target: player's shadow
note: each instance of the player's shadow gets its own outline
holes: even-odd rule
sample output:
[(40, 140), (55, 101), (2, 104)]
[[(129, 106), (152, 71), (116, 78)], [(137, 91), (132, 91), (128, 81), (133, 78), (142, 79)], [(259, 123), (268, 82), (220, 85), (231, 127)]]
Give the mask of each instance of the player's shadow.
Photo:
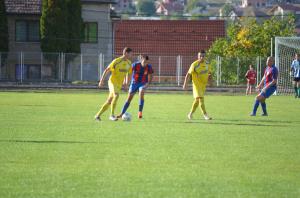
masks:
[(291, 124), (299, 124), (300, 122), (300, 121), (295, 121), (279, 120), (268, 120), (264, 119), (256, 120), (250, 120), (234, 119), (217, 119), (220, 121), (225, 121), (240, 122), (255, 122), (255, 123), (259, 122), (272, 123), (276, 123)]
[[(214, 120), (210, 120), (212, 121), (187, 121), (184, 123), (191, 124), (199, 124), (199, 123), (203, 124), (220, 125), (237, 126), (245, 126), (262, 127), (270, 126), (275, 127), (273, 126), (280, 127), (287, 127), (287, 125), (279, 125), (258, 123), (244, 123), (228, 122), (221, 122)], [(227, 119), (226, 121), (228, 121)]]
[(99, 142), (79, 141), (67, 141), (51, 140), (0, 140), (0, 142), (13, 143), (28, 143), (45, 144), (96, 144)]

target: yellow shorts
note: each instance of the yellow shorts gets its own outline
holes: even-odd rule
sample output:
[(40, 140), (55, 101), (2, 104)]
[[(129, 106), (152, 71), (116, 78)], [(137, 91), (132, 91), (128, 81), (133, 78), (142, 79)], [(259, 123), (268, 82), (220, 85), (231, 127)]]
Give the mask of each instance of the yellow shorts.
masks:
[(109, 96), (114, 96), (115, 94), (120, 92), (121, 90), (121, 86), (114, 85), (113, 83), (109, 82), (108, 81), (109, 92)]
[(206, 85), (202, 85), (199, 87), (198, 85), (197, 87), (193, 85), (193, 94), (194, 98), (203, 97), (204, 97), (204, 96), (206, 89)]

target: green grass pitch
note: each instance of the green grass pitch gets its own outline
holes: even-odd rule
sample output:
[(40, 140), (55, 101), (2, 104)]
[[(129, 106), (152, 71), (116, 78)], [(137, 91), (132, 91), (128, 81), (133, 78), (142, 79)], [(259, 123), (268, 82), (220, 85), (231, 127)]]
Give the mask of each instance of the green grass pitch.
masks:
[[(106, 197), (156, 197), (264, 197), (300, 197), (300, 99), (296, 99), (291, 96), (273, 96), (267, 102), (269, 117), (248, 117), (255, 97), (210, 95), (205, 98), (208, 112), (214, 119), (210, 121), (203, 121), (198, 109), (193, 121), (188, 121), (186, 117), (192, 103), (192, 94), (148, 94), (145, 99), (144, 120), (137, 120), (138, 101), (136, 96), (128, 111), (134, 116), (131, 122), (108, 122), (108, 112), (102, 117), (103, 121), (98, 123), (93, 120), (94, 115), (108, 94), (91, 91), (52, 91), (50, 92), (0, 92), (0, 197), (54, 197)], [(117, 107), (118, 113), (124, 103), (126, 95), (122, 93)]]

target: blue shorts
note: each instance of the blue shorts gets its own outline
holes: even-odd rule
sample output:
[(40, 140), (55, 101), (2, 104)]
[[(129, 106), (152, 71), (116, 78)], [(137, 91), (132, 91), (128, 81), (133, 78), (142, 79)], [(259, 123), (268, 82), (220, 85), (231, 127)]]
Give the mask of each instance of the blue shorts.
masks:
[(144, 89), (145, 83), (132, 83), (129, 88), (129, 93), (136, 93), (138, 91), (142, 91)]
[(272, 95), (273, 95), (277, 88), (276, 86), (272, 86), (268, 88), (265, 93), (263, 92), (262, 92), (259, 94), (265, 97), (263, 98), (268, 98)]

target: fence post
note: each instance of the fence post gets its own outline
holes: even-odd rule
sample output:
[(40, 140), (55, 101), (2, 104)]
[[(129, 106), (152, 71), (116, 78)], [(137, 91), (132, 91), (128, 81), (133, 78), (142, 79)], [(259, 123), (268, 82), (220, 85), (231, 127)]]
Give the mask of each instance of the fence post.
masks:
[(2, 53), (0, 51), (0, 81), (2, 78), (2, 70), (1, 72), (2, 66)]
[(21, 50), (20, 55), (20, 78), (22, 84), (23, 81), (23, 53)]
[(80, 81), (84, 80), (83, 79), (83, 56), (81, 52), (80, 57)]
[(158, 71), (158, 82), (161, 83), (161, 56), (159, 56), (159, 60)]
[(239, 84), (239, 76), (240, 64), (240, 60), (241, 59), (237, 58), (238, 63), (237, 66), (237, 84)]
[(180, 74), (179, 73), (180, 67), (179, 69), (180, 65), (180, 56), (177, 56), (176, 59), (176, 73), (177, 81), (177, 85), (180, 86), (179, 77)]
[(62, 73), (63, 67), (62, 69), (63, 65), (62, 63), (63, 59), (63, 53), (60, 53), (60, 62), (59, 60), (60, 64), (60, 81), (62, 84)]
[(40, 55), (41, 61), (41, 68), (40, 66), (41, 74), (40, 79), (42, 82), (42, 75), (43, 61), (43, 52), (41, 52), (41, 57)]

